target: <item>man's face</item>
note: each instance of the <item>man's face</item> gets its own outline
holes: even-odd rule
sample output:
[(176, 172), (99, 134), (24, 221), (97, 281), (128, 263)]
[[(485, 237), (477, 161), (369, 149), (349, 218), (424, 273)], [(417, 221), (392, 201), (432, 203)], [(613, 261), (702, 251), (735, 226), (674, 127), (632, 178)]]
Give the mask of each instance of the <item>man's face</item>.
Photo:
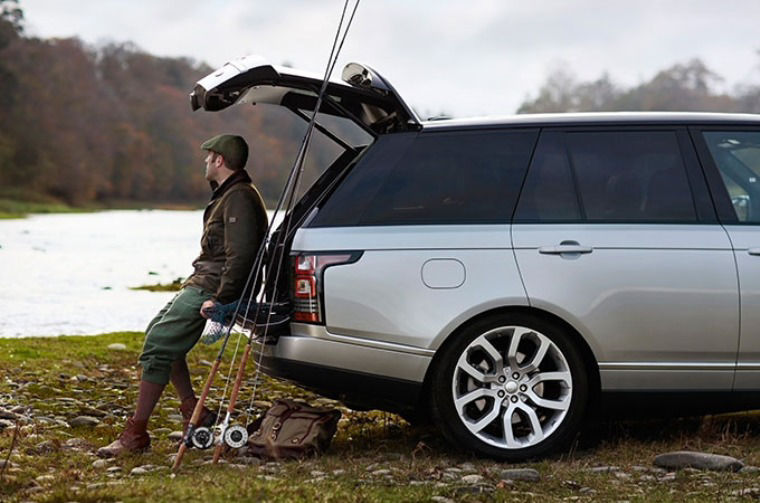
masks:
[(218, 174), (218, 164), (217, 160), (218, 154), (208, 150), (205, 160), (206, 167), (205, 174), (205, 179), (210, 182), (215, 181)]

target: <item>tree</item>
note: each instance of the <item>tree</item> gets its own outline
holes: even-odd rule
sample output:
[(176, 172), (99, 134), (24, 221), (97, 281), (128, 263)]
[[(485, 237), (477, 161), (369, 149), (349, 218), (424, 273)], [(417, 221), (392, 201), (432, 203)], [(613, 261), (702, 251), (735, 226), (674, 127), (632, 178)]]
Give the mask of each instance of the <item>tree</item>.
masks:
[(0, 20), (9, 25), (13, 29), (15, 33), (21, 33), (23, 30), (23, 24), (24, 16), (18, 1), (12, 0), (0, 0)]
[[(650, 81), (626, 90), (615, 85), (606, 73), (595, 81), (578, 83), (572, 73), (562, 68), (556, 70), (551, 73), (535, 99), (526, 101), (518, 108), (518, 113), (614, 111), (722, 111), (727, 112), (742, 111), (741, 99), (715, 92), (714, 87), (723, 79), (712, 71), (700, 59), (693, 59), (685, 64), (677, 64), (656, 74)], [(748, 94), (745, 101), (751, 101), (752, 97)]]

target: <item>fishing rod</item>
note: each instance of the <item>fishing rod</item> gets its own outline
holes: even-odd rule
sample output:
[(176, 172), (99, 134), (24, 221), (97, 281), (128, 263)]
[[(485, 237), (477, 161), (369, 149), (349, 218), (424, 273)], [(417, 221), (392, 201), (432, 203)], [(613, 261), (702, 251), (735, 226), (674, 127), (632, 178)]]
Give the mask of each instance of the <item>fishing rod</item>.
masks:
[[(330, 77), (333, 71), (358, 7), (360, 0), (356, 1), (341, 38), (340, 34), (350, 0), (346, 0), (338, 26), (322, 84), (318, 94), (314, 110), (296, 159), (295, 166), (295, 178), (288, 197), (287, 208), (292, 211), (301, 178), (303, 167), (316, 124), (316, 118), (322, 103)], [(255, 338), (250, 337), (244, 352), (230, 398), (220, 438), (223, 442), (218, 442), (214, 452), (213, 463), (218, 462), (225, 444), (231, 447), (241, 447), (247, 442), (247, 430), (239, 426), (227, 428), (229, 419), (234, 410), (242, 383), (244, 372)], [(275, 255), (279, 250), (279, 257), (274, 260), (276, 274), (273, 283), (271, 296), (272, 302), (276, 302), (280, 276), (285, 252), (285, 242), (289, 234), (292, 218), (292, 213), (290, 218), (286, 217), (279, 232), (274, 249)], [(251, 397), (251, 403), (253, 402), (260, 372), (261, 360), (268, 331), (272, 325), (271, 320), (274, 311), (273, 304), (270, 303), (264, 327), (264, 331), (261, 337), (262, 342), (254, 378), (254, 390)], [(253, 322), (258, 324), (260, 304)], [(250, 404), (247, 411), (251, 409)]]
[[(293, 208), (293, 202), (298, 189), (306, 154), (308, 150), (318, 114), (328, 83), (360, 1), (356, 1), (339, 45), (338, 41), (350, 0), (346, 0), (343, 9), (336, 33), (322, 85), (319, 92), (313, 114), (309, 123), (294, 164), (267, 229), (264, 242), (258, 250), (254, 265), (249, 274), (240, 299), (235, 305), (231, 320), (227, 328), (222, 346), (213, 365), (189, 422), (187, 433), (180, 445), (172, 469), (177, 470), (188, 447), (208, 448), (213, 444), (214, 438), (213, 431), (203, 427), (197, 428), (198, 422), (227, 345), (245, 296), (252, 279), (255, 286), (258, 282), (264, 265), (265, 250), (271, 245), (270, 234), (277, 215), (286, 199), (286, 217), (274, 243), (274, 253), (277, 254), (279, 247), (279, 256), (274, 262), (276, 266), (276, 273), (262, 338), (265, 341), (275, 307), (277, 290), (284, 253), (284, 244), (289, 232), (291, 220), (287, 215)], [(225, 445), (235, 448), (242, 447), (247, 441), (247, 430), (241, 426), (229, 426), (229, 422), (238, 398), (246, 365), (249, 359), (257, 328), (262, 303), (256, 303), (256, 311), (250, 336), (239, 365), (224, 420), (218, 425), (219, 413), (214, 428), (220, 430), (212, 462), (217, 462)], [(256, 391), (264, 345), (263, 343), (257, 364), (252, 401)], [(246, 320), (255, 294), (255, 288), (251, 288), (243, 319)], [(237, 344), (223, 394), (223, 401), (226, 394), (230, 375), (239, 348), (240, 336)], [(220, 411), (224, 403), (220, 401)]]
[[(208, 448), (212, 445), (214, 440), (213, 431), (207, 428), (197, 426), (212, 384), (220, 365), (231, 334), (232, 327), (240, 309), (241, 303), (237, 301), (232, 317), (233, 323), (230, 323), (224, 335), (224, 340), (210, 371), (201, 394), (194, 409), (185, 434), (180, 444), (172, 469), (176, 471), (179, 467), (185, 452), (190, 447), (196, 447), (202, 449)], [(243, 289), (243, 296), (251, 284), (251, 280), (255, 274), (254, 285), (258, 280), (263, 264), (265, 253), (276, 216), (281, 209), (282, 205), (285, 201), (287, 192), (294, 179), (296, 167), (298, 166), (294, 165), (287, 179), (284, 190), (279, 199), (273, 216), (268, 225), (264, 241), (257, 252), (253, 267), (250, 271)], [(253, 288), (250, 295), (253, 296)]]

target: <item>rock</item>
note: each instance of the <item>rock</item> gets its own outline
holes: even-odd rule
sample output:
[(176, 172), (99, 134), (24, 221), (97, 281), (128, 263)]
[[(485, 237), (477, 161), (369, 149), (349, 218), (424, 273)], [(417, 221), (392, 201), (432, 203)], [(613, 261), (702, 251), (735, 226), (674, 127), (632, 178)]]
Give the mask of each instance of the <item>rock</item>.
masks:
[(374, 476), (381, 476), (388, 475), (392, 472), (390, 470), (386, 469), (380, 469), (378, 470), (373, 471), (370, 473)]
[(99, 409), (87, 406), (80, 408), (80, 412), (84, 415), (100, 418), (104, 417), (108, 415), (108, 413)]
[(93, 447), (88, 441), (82, 438), (71, 438), (66, 441), (64, 445), (67, 448), (72, 449), (87, 450)]
[(744, 465), (742, 462), (732, 457), (707, 453), (688, 451), (678, 451), (658, 455), (654, 461), (655, 466), (668, 469), (680, 469), (690, 467), (706, 470), (721, 471), (729, 471), (738, 472)]
[(121, 467), (117, 466), (114, 466), (107, 469), (106, 472), (111, 473), (121, 472)]
[(211, 367), (212, 365), (213, 367), (213, 363), (207, 360), (203, 359), (202, 359), (198, 361), (200, 365)]
[(164, 434), (171, 433), (173, 430), (169, 428), (161, 427), (155, 429), (151, 431), (151, 434), (159, 435)]
[(179, 441), (183, 438), (183, 434), (182, 431), (173, 431), (168, 434), (168, 439), (172, 441)]
[(107, 346), (109, 350), (119, 351), (123, 351), (127, 349), (126, 345), (122, 343), (114, 343)]
[(69, 421), (70, 426), (75, 427), (83, 426), (90, 427), (97, 426), (100, 422), (100, 420), (94, 417), (90, 416), (79, 416)]
[(658, 481), (663, 482), (670, 482), (675, 481), (676, 477), (676, 473), (666, 473), (666, 474), (659, 478)]
[(341, 469), (337, 469), (332, 471), (332, 474), (336, 476), (343, 475), (345, 472), (345, 470)]
[(0, 408), (0, 419), (15, 420), (19, 416), (15, 413), (9, 410), (2, 408)]
[(99, 483), (94, 483), (86, 485), (86, 489), (90, 491), (99, 489), (107, 486), (106, 485), (106, 484), (102, 482), (97, 482)]
[(14, 467), (15, 465), (14, 463), (10, 461), (6, 461), (5, 459), (0, 459), (0, 469), (5, 469), (6, 465), (9, 467)]
[(167, 416), (168, 419), (175, 422), (182, 422), (183, 420), (183, 418), (181, 414), (171, 414)]
[(438, 503), (454, 503), (456, 502), (452, 499), (442, 496), (434, 496), (430, 499)]
[(520, 468), (516, 469), (510, 469), (502, 470), (499, 477), (503, 480), (523, 481), (536, 482), (540, 480), (540, 475), (538, 471), (534, 469), (528, 468)]
[(739, 473), (743, 473), (754, 474), (760, 473), (760, 467), (748, 465), (745, 466), (739, 470)]
[(482, 475), (475, 474), (471, 474), (471, 475), (462, 476), (461, 481), (467, 484), (479, 484), (483, 483), (485, 479)]
[(654, 468), (638, 465), (633, 465), (632, 467), (631, 465), (631, 470), (638, 472), (648, 472), (658, 470), (663, 470), (659, 468)]
[(52, 475), (41, 475), (37, 477), (36, 476), (35, 481), (39, 483), (51, 482), (55, 480), (55, 477)]
[(616, 472), (620, 470), (620, 468), (616, 466), (598, 466), (594, 467), (591, 467), (584, 470), (590, 473), (607, 473)]
[(49, 441), (44, 441), (38, 444), (33, 448), (27, 450), (27, 453), (40, 455), (50, 453), (58, 450), (59, 446), (55, 442), (48, 440)]
[(108, 462), (104, 459), (100, 459), (93, 462), (92, 465), (94, 468), (99, 469), (105, 468), (108, 464)]
[(456, 496), (460, 497), (471, 494), (480, 494), (487, 493), (495, 491), (494, 487), (482, 484), (467, 485), (469, 486), (458, 487), (455, 491)]
[[(209, 459), (202, 462), (201, 465), (210, 465), (214, 464), (213, 460), (211, 459)], [(225, 459), (219, 459), (217, 462), (217, 464), (227, 464), (230, 462)]]
[(312, 470), (310, 473), (312, 477), (322, 477), (326, 475), (325, 472), (320, 471), (316, 470)]
[(144, 475), (150, 472), (151, 471), (139, 466), (134, 468), (133, 468), (130, 473), (131, 476), (137, 476)]
[(2, 431), (7, 428), (11, 428), (15, 426), (15, 422), (5, 419), (0, 419), (0, 431)]
[(747, 488), (735, 490), (730, 493), (732, 496), (739, 497), (748, 497), (757, 499), (758, 496), (760, 496), (760, 488), (756, 487)]
[(243, 463), (249, 466), (258, 466), (262, 464), (262, 460), (258, 458), (254, 457), (245, 457), (238, 460), (237, 461), (241, 463)]
[(463, 463), (459, 465), (459, 468), (464, 472), (472, 472), (476, 471), (476, 470), (475, 466), (471, 463)]

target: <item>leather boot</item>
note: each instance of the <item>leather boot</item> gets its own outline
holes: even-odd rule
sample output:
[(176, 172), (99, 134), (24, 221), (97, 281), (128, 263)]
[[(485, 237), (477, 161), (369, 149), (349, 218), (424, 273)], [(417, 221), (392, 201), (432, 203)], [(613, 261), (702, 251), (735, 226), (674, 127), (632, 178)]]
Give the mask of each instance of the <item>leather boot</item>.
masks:
[[(183, 418), (183, 438), (185, 437), (193, 412), (198, 401), (196, 397), (188, 397), (181, 402), (180, 411)], [(216, 423), (217, 418), (216, 414), (204, 406), (202, 409), (198, 423), (196, 426), (211, 427)]]
[(147, 421), (138, 421), (133, 418), (129, 418), (124, 429), (119, 438), (107, 446), (98, 449), (97, 455), (104, 458), (113, 457), (128, 453), (138, 453), (147, 451), (150, 447), (150, 437), (147, 432)]

